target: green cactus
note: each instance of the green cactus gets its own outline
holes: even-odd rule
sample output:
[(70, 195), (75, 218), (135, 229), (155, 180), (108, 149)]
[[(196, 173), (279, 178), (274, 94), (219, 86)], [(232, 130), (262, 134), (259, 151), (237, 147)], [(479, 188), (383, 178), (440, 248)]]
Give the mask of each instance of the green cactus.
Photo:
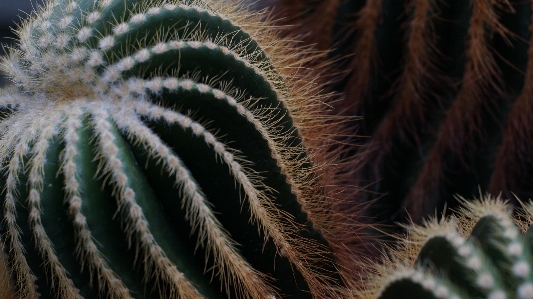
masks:
[(374, 265), (372, 273), (367, 277), (368, 283), (361, 291), (360, 298), (450, 298), (486, 298), (490, 299), (517, 298), (524, 299), (533, 297), (533, 274), (531, 270), (533, 263), (533, 231), (530, 226), (533, 219), (533, 207), (531, 203), (525, 207), (524, 212), (513, 218), (511, 214), (513, 209), (509, 203), (497, 198), (486, 197), (481, 200), (469, 201), (459, 198), (464, 206), (457, 215), (446, 219), (426, 221), (423, 227), (414, 225), (408, 227), (409, 236), (380, 264)]
[(243, 11), (228, 1), (58, 0), (50, 2), (17, 30), (20, 41), (1, 65), (14, 84), (0, 93), (1, 123), (0, 158), (3, 173), (1, 202), (2, 239), (18, 298), (150, 298), (154, 297), (175, 298), (347, 298), (342, 273), (336, 263), (342, 243), (337, 233), (341, 224), (330, 210), (327, 187), (322, 187), (329, 169), (318, 166), (314, 158), (330, 155), (320, 148), (327, 121), (315, 113), (323, 107), (316, 87), (306, 79), (308, 72), (298, 68), (307, 58), (305, 53), (296, 55), (289, 42), (276, 40), (275, 29), (259, 22), (260, 16)]
[(352, 174), (352, 184), (364, 187), (367, 192), (360, 192), (353, 197), (353, 204), (373, 202), (368, 214), (378, 222), (391, 224), (411, 219), (420, 222), (426, 215), (458, 204), (453, 198), (454, 193), (469, 198), (480, 188), (492, 194), (501, 194), (516, 204), (513, 193), (520, 198), (533, 198), (533, 165), (529, 156), (533, 149), (532, 96), (533, 53), (531, 45), (532, 29), (532, 1), (484, 0), (413, 0), (407, 1), (385, 0), (363, 1), (351, 0), (273, 0), (272, 6), (282, 22), (291, 26), (294, 35), (324, 50), (331, 49), (331, 60), (336, 68), (335, 76), (326, 77), (332, 90), (343, 91), (345, 99), (337, 105), (337, 114), (362, 116), (352, 131), (363, 137), (353, 140), (352, 163), (346, 171)]

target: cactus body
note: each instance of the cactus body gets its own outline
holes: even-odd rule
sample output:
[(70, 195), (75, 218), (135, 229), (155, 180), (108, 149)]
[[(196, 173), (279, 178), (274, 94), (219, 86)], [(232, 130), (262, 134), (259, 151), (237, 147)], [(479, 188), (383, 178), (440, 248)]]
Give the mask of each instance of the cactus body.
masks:
[[(20, 43), (3, 62), (3, 69), (15, 84), (0, 94), (3, 113), (0, 152), (3, 174), (1, 204), (2, 236), (18, 298), (182, 298), (297, 298), (342, 296), (342, 283), (330, 245), (320, 231), (324, 222), (316, 215), (328, 216), (324, 190), (318, 187), (319, 176), (302, 141), (306, 136), (305, 118), (313, 124), (311, 94), (293, 95), (300, 75), (287, 76), (291, 61), (282, 51), (283, 44), (270, 40), (271, 30), (226, 2), (208, 1), (172, 1), (112, 0), (87, 1), (57, 0), (49, 3), (18, 30)], [(275, 67), (280, 54), (287, 63), (286, 69)], [(298, 101), (308, 101), (307, 108)]]
[(533, 277), (531, 271), (533, 261), (531, 221), (533, 216), (531, 206), (526, 206), (524, 217), (512, 219), (510, 204), (489, 197), (479, 201), (464, 203), (466, 207), (456, 217), (426, 222), (424, 226), (413, 226), (408, 229), (410, 236), (401, 242), (400, 249), (389, 256), (385, 263), (377, 266), (375, 273), (368, 278), (369, 283), (360, 298), (526, 298), (533, 298)]
[(532, 44), (532, 1), (480, 0), (457, 1), (414, 0), (406, 1), (384, 0), (368, 1), (342, 0), (291, 1), (278, 0), (274, 5), (283, 21), (291, 24), (294, 32), (321, 49), (332, 49), (331, 56), (337, 63), (337, 78), (330, 78), (332, 89), (344, 92), (345, 100), (337, 107), (340, 114), (361, 116), (363, 120), (352, 128), (361, 138), (354, 139), (353, 162), (348, 171), (352, 172), (353, 184), (366, 187), (368, 192), (360, 192), (353, 200), (357, 203), (375, 201), (367, 213), (380, 222), (393, 223), (410, 219), (419, 221), (436, 209), (442, 210), (446, 201), (449, 208), (458, 204), (451, 199), (455, 193), (469, 198), (478, 192), (478, 188), (514, 200), (513, 193), (520, 198), (532, 198), (533, 168), (529, 156), (533, 147), (530, 136), (533, 131), (531, 120)]

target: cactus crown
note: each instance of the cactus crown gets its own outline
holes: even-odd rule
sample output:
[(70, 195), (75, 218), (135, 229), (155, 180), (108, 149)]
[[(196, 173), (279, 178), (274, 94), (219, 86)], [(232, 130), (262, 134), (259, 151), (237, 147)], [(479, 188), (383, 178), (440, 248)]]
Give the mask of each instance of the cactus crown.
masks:
[[(302, 143), (318, 149), (326, 121), (315, 113), (321, 107), (314, 84), (300, 80), (307, 75), (297, 68), (304, 60), (287, 52), (288, 42), (276, 41), (273, 27), (258, 23), (259, 17), (239, 10), (226, 1), (59, 0), (50, 2), (18, 29), (20, 43), (2, 62), (2, 69), (15, 84), (0, 94), (0, 106), (5, 113), (1, 122), (0, 161), (4, 168), (2, 203), (3, 238), (19, 296), (24, 299), (52, 293), (57, 297), (76, 298), (104, 295), (111, 298), (143, 297), (155, 293), (165, 297), (194, 298), (225, 296), (244, 298), (277, 298), (287, 293), (296, 296), (332, 297), (342, 293), (340, 277), (326, 239), (319, 231), (335, 232), (324, 188), (318, 187), (321, 173), (313, 163), (309, 150)], [(145, 273), (138, 280), (126, 264), (130, 258), (135, 260), (137, 272)], [(332, 236), (329, 245), (335, 247), (336, 241)]]
[(408, 227), (409, 235), (393, 253), (386, 258), (383, 263), (375, 265), (373, 273), (368, 279), (368, 284), (361, 294), (361, 298), (402, 298), (402, 294), (407, 298), (533, 298), (533, 277), (531, 270), (533, 259), (531, 232), (530, 226), (533, 219), (532, 203), (525, 206), (520, 216), (513, 219), (511, 206), (498, 198), (485, 197), (481, 200), (469, 202), (461, 198), (463, 207), (457, 215), (440, 220), (434, 219), (425, 222), (423, 226), (412, 225)]

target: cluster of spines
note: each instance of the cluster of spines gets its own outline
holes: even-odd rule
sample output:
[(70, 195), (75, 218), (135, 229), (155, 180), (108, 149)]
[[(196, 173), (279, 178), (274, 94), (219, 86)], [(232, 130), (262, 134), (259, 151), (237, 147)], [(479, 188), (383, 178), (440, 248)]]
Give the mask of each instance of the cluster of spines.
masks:
[[(355, 147), (350, 154), (357, 158), (347, 171), (351, 171), (354, 185), (367, 186), (368, 193), (360, 192), (354, 202), (375, 201), (374, 209), (368, 210), (371, 215), (381, 214), (379, 220), (391, 223), (398, 220), (405, 221), (407, 215), (418, 222), (435, 208), (442, 209), (445, 201), (456, 193), (467, 196), (477, 192), (478, 186), (493, 194), (501, 193), (513, 200), (512, 192), (521, 198), (530, 198), (532, 190), (529, 184), (532, 168), (527, 156), (533, 146), (524, 140), (530, 140), (531, 125), (528, 119), (531, 112), (530, 80), (532, 53), (527, 41), (531, 39), (531, 2), (495, 1), (474, 0), (450, 3), (430, 0), (415, 0), (403, 2), (384, 0), (362, 2), (329, 0), (307, 2), (278, 0), (275, 7), (296, 34), (311, 32), (300, 37), (324, 50), (332, 49), (331, 56), (339, 61), (337, 68), (340, 77), (330, 88), (344, 92), (345, 99), (337, 107), (337, 114), (362, 116), (362, 120), (353, 129), (360, 136), (370, 136), (354, 140)], [(324, 24), (330, 24), (336, 34), (329, 34), (331, 27), (323, 28)]]
[(361, 289), (361, 298), (398, 298), (399, 294), (410, 296), (416, 293), (417, 298), (444, 298), (449, 299), (472, 298), (504, 299), (508, 298), (533, 299), (532, 255), (530, 248), (529, 230), (521, 232), (520, 229), (528, 229), (531, 223), (527, 219), (532, 215), (513, 219), (509, 205), (501, 200), (487, 197), (480, 200), (469, 202), (461, 200), (465, 206), (458, 215), (445, 219), (428, 221), (422, 226), (413, 225), (408, 227), (408, 236), (381, 264), (375, 265), (375, 272), (369, 276), (367, 286)]
[[(148, 228), (148, 222), (136, 200), (136, 193), (131, 185), (131, 172), (119, 157), (124, 156), (120, 134), (149, 154), (147, 160), (153, 160), (172, 176), (184, 196), (182, 207), (198, 240), (197, 246), (207, 249), (206, 259), (213, 258), (216, 267), (211, 271), (219, 276), (227, 294), (233, 293), (252, 298), (265, 298), (278, 293), (270, 285), (269, 279), (257, 271), (239, 256), (234, 243), (218, 222), (199, 187), (178, 157), (144, 122), (162, 122), (169, 126), (177, 126), (201, 138), (229, 168), (250, 206), (251, 222), (256, 223), (265, 239), (272, 239), (282, 256), (287, 257), (304, 277), (315, 297), (342, 291), (333, 277), (319, 273), (323, 269), (309, 267), (312, 263), (330, 264), (322, 244), (297, 241), (301, 227), (279, 210), (269, 197), (273, 193), (248, 163), (202, 125), (181, 112), (167, 108), (163, 94), (193, 91), (223, 101), (256, 128), (269, 146), (272, 156), (303, 210), (314, 217), (315, 226), (333, 233), (325, 223), (333, 220), (327, 213), (320, 219), (321, 212), (327, 211), (329, 203), (320, 194), (325, 191), (312, 187), (320, 177), (313, 175), (298, 130), (311, 145), (321, 143), (320, 135), (305, 134), (305, 130), (324, 132), (313, 126), (323, 121), (312, 118), (314, 105), (298, 106), (315, 87), (306, 83), (286, 82), (247, 33), (223, 17), (224, 12), (245, 24), (246, 18), (229, 9), (218, 15), (211, 9), (222, 4), (198, 1), (147, 4), (142, 1), (104, 1), (94, 2), (57, 1), (50, 4), (34, 19), (20, 28), (20, 50), (14, 49), (2, 64), (20, 90), (8, 89), (13, 95), (2, 96), (3, 104), (18, 107), (2, 125), (9, 129), (2, 138), (2, 153), (7, 154), (4, 163), (8, 165), (4, 214), (6, 221), (6, 238), (21, 296), (31, 298), (37, 294), (33, 274), (26, 262), (18, 226), (16, 205), (20, 174), (27, 173), (29, 179), (30, 222), (43, 259), (51, 260), (46, 271), (53, 289), (59, 294), (74, 298), (80, 295), (68, 277), (68, 272), (55, 257), (53, 246), (41, 225), (40, 200), (49, 146), (62, 147), (59, 171), (64, 179), (65, 202), (74, 227), (76, 251), (83, 268), (88, 268), (92, 286), (114, 298), (129, 297), (129, 291), (110, 267), (91, 233), (83, 207), (79, 161), (82, 150), (81, 132), (90, 127), (94, 135), (89, 141), (95, 146), (99, 177), (112, 187), (121, 224), (126, 229), (129, 245), (135, 248), (137, 262), (144, 265), (144, 282), (155, 279), (155, 284), (165, 296), (196, 297), (200, 295), (170, 261)], [(168, 75), (164, 69), (147, 70), (145, 63), (170, 51), (179, 54), (186, 50), (203, 48), (218, 51), (240, 68), (258, 76), (277, 100), (262, 104), (260, 96), (249, 90), (240, 90), (222, 79), (197, 78), (206, 74)], [(230, 31), (217, 35), (198, 25), (181, 24), (180, 34), (172, 34), (170, 27), (163, 30), (151, 40), (126, 35), (146, 22), (177, 10), (199, 15), (206, 14), (231, 27)], [(289, 70), (298, 58), (282, 57), (286, 65), (279, 71)], [(124, 16), (111, 27), (104, 18), (114, 14)], [(259, 25), (252, 22), (247, 26), (257, 33)], [(23, 121), (28, 115), (35, 116), (40, 120)], [(306, 94), (290, 97), (304, 89), (308, 89)], [(289, 90), (287, 85), (291, 85), (302, 90)], [(307, 126), (299, 127), (303, 120), (307, 120)], [(294, 125), (288, 117), (294, 115)], [(27, 172), (23, 164), (31, 165)]]

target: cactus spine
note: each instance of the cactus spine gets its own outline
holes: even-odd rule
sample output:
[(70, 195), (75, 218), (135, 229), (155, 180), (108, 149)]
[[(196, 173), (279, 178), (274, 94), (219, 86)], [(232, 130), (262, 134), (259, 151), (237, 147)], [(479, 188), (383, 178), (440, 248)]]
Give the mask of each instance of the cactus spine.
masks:
[(303, 62), (287, 51), (288, 43), (273, 39), (273, 29), (258, 22), (259, 17), (240, 11), (226, 1), (58, 0), (50, 2), (18, 30), (20, 42), (3, 61), (2, 68), (15, 84), (0, 94), (3, 116), (0, 155), (4, 172), (1, 202), (2, 234), (18, 298), (95, 298), (152, 298), (282, 298), (286, 295), (299, 298), (348, 297), (330, 247), (336, 247), (334, 237), (321, 235), (321, 230), (335, 233), (325, 191), (318, 183), (322, 177), (302, 142), (319, 147), (324, 121), (313, 113), (321, 104), (316, 101), (316, 87), (298, 80), (306, 77), (296, 69)]

